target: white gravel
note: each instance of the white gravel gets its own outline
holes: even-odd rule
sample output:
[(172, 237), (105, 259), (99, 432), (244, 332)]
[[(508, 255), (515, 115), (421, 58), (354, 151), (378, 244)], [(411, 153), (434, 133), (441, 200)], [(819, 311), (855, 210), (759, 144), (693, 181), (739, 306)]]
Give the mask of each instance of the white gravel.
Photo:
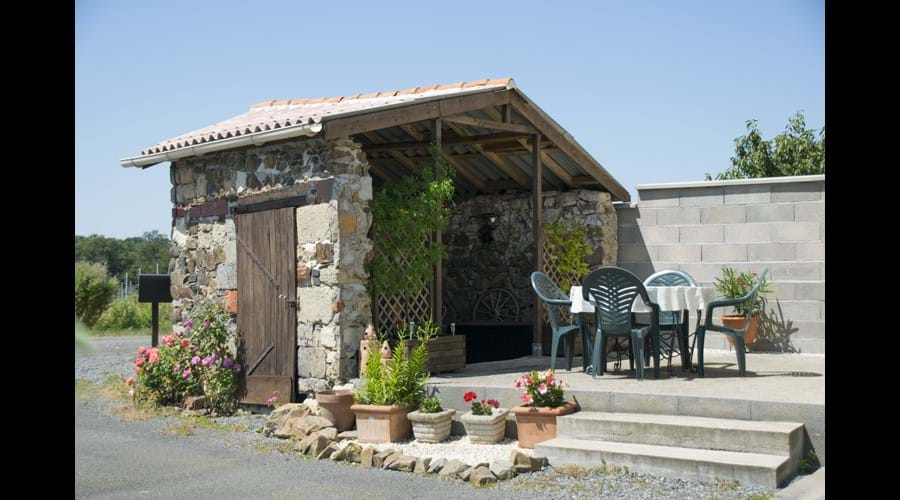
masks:
[(486, 462), (491, 463), (499, 459), (508, 460), (511, 451), (515, 450), (532, 457), (534, 450), (520, 448), (516, 439), (507, 439), (495, 444), (483, 444), (471, 443), (468, 436), (451, 436), (446, 440), (440, 443), (425, 443), (414, 440), (410, 440), (403, 442), (374, 444), (373, 446), (380, 451), (388, 448), (392, 448), (405, 454), (421, 458), (429, 457), (433, 459), (444, 458), (448, 460), (456, 459), (471, 465), (480, 462)]

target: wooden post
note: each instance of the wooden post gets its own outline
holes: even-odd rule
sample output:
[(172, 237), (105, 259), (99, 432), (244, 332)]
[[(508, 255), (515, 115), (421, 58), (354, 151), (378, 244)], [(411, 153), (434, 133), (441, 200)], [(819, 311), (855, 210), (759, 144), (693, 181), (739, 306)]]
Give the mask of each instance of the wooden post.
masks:
[[(442, 327), (443, 300), (442, 297), (442, 260), (438, 260), (435, 266), (434, 273), (434, 283), (433, 304), (432, 314), (434, 323)], [(442, 142), (441, 123), (441, 119), (438, 118), (432, 121), (432, 138), (435, 145), (437, 145), (441, 155), (443, 155), (441, 147)], [(442, 231), (436, 231), (434, 239), (438, 242), (442, 242)]]
[(151, 347), (158, 347), (159, 316), (158, 302), (152, 302), (151, 308), (152, 318), (152, 332)]
[[(533, 137), (532, 158), (534, 167), (533, 190), (533, 229), (534, 251), (534, 271), (541, 271), (542, 255), (542, 173), (540, 147), (541, 135), (536, 133)], [(534, 311), (532, 356), (542, 356), (542, 303), (535, 293), (534, 298)]]

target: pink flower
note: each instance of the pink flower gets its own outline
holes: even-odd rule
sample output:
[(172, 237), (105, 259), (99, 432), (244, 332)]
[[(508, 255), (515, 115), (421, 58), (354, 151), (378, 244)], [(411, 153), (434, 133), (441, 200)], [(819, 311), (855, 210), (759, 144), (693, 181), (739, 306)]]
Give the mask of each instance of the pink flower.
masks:
[(547, 393), (548, 389), (546, 384), (543, 383), (538, 386), (538, 390), (539, 394), (543, 395)]
[(214, 355), (210, 355), (210, 356), (205, 357), (201, 362), (203, 366), (208, 366), (215, 362), (215, 357)]
[(180, 341), (180, 343), (183, 348), (187, 348), (190, 344), (190, 340), (185, 338)]
[(150, 364), (153, 364), (157, 362), (159, 358), (159, 349), (155, 348), (153, 348), (148, 351), (149, 355), (149, 360)]
[(183, 325), (186, 329), (190, 329), (193, 323), (193, 319), (187, 319), (183, 324)]
[(190, 368), (186, 368), (182, 374), (182, 377), (185, 379), (190, 377), (191, 376), (191, 372)]
[(203, 329), (209, 329), (210, 323), (209, 321), (205, 321), (203, 325)]
[(129, 397), (133, 397), (134, 395), (134, 391), (133, 389), (129, 389), (128, 394)]
[(163, 339), (163, 343), (168, 347), (172, 347), (174, 343), (175, 334), (171, 334), (170, 335), (164, 336)]
[(266, 403), (271, 406), (274, 402), (276, 402), (278, 398), (277, 395), (272, 395), (271, 397), (267, 399)]
[(136, 367), (141, 367), (145, 363), (145, 359), (143, 357), (139, 357), (134, 362)]
[(230, 358), (225, 358), (222, 363), (223, 368), (230, 368), (234, 365), (234, 361)]
[(132, 377), (128, 377), (125, 382), (127, 386), (132, 386), (134, 383), (134, 378)]
[(135, 374), (137, 375), (141, 374), (140, 373), (141, 368), (139, 366), (135, 366), (134, 369)]
[(549, 385), (553, 385), (555, 381), (555, 378), (551, 375), (549, 375), (546, 380), (546, 383)]
[(199, 357), (195, 355), (191, 360), (191, 365), (197, 366), (196, 365), (201, 361)]
[(138, 349), (137, 353), (142, 356), (146, 354), (147, 350), (147, 347), (143, 346), (140, 346)]
[(242, 368), (240, 363), (236, 363), (234, 366), (234, 370), (236, 373), (240, 373)]
[(527, 404), (531, 404), (532, 402), (532, 398), (528, 393), (524, 393), (521, 398), (523, 402)]
[(521, 390), (522, 384), (522, 383), (521, 379), (517, 379), (515, 382), (515, 386), (516, 390)]

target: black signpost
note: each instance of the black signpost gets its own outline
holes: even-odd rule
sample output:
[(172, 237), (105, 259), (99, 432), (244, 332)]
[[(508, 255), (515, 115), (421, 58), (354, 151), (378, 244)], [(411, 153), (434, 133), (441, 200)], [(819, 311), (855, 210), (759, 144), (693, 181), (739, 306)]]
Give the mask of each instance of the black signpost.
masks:
[(171, 303), (172, 299), (170, 289), (170, 276), (167, 274), (141, 274), (139, 277), (139, 287), (138, 302), (152, 302), (152, 346), (156, 347), (158, 344), (159, 316), (158, 305), (161, 302)]

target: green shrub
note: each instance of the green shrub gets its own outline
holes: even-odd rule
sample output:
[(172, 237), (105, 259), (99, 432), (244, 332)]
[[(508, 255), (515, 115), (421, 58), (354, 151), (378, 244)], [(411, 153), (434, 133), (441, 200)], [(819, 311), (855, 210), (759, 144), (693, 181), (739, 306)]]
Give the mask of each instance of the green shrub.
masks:
[(428, 341), (436, 330), (431, 322), (426, 322), (417, 328), (416, 336), (420, 343), (409, 353), (404, 347), (405, 333), (401, 330), (389, 365), (383, 365), (379, 356), (370, 356), (367, 362), (367, 371), (355, 396), (357, 401), (363, 404), (378, 405), (394, 405), (417, 404), (422, 400), (425, 385), (430, 375), (427, 368), (427, 351)]
[(424, 413), (437, 413), (443, 411), (440, 401), (436, 396), (429, 396), (431, 397), (426, 397), (421, 400), (419, 408), (419, 412)]
[(117, 290), (118, 285), (115, 279), (109, 277), (105, 266), (97, 263), (75, 262), (75, 315), (89, 327), (93, 327), (103, 312), (112, 300)]
[[(95, 326), (100, 330), (126, 330), (152, 328), (152, 308), (150, 303), (138, 303), (136, 294), (126, 298), (114, 300), (101, 315)], [(163, 302), (159, 307), (160, 324), (164, 325), (170, 320), (171, 312), (171, 305)]]

